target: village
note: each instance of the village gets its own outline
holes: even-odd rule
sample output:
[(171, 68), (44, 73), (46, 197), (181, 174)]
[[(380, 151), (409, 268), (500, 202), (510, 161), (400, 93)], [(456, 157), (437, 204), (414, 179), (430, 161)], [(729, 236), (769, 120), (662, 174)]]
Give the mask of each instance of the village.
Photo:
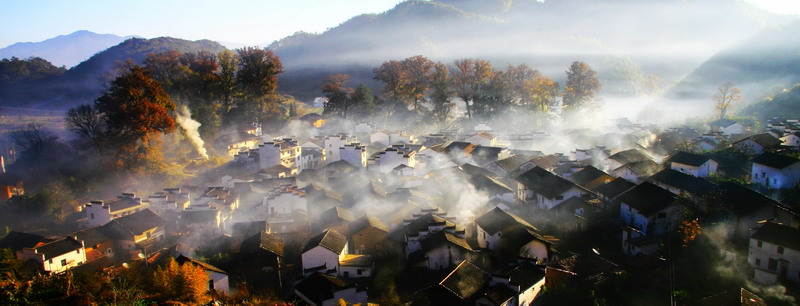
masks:
[[(93, 200), (80, 207), (82, 230), (47, 237), (13, 230), (0, 241), (0, 248), (8, 248), (31, 268), (46, 274), (117, 271), (136, 264), (155, 268), (170, 258), (202, 267), (208, 276), (208, 289), (229, 296), (239, 291), (272, 292), (287, 302), (314, 305), (397, 303), (448, 305), (546, 305), (565, 301), (603, 298), (611, 304), (621, 296), (634, 297), (643, 304), (679, 303), (683, 270), (692, 269), (677, 255), (702, 234), (719, 246), (707, 255), (723, 262), (700, 264), (730, 266), (756, 288), (782, 288), (791, 294), (800, 282), (800, 213), (796, 198), (800, 172), (800, 120), (775, 118), (760, 127), (722, 118), (699, 126), (665, 128), (632, 123), (626, 118), (596, 129), (566, 127), (556, 131), (507, 131), (493, 129), (491, 122), (475, 122), (420, 135), (383, 128), (372, 122), (339, 122), (311, 112), (301, 118), (305, 135), (268, 134), (256, 123), (243, 126), (213, 143), (226, 151), (231, 161), (206, 174), (206, 186), (166, 186), (147, 195), (120, 190), (118, 198)], [(694, 302), (718, 306), (720, 301), (751, 300), (750, 305), (765, 305), (761, 290), (740, 286), (711, 289)], [(24, 193), (22, 182), (4, 184), (4, 198)]]

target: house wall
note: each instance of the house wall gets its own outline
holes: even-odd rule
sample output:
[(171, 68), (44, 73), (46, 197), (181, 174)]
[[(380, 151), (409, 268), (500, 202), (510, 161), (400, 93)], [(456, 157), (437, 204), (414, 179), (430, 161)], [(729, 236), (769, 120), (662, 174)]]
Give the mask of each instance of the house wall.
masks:
[(459, 247), (446, 242), (445, 244), (431, 250), (426, 253), (427, 261), (427, 268), (431, 270), (441, 270), (459, 264), (462, 260), (462, 249)]
[(495, 142), (494, 140), (496, 140), (494, 138), (490, 139), (488, 139), (479, 135), (475, 135), (465, 139), (465, 142), (468, 142), (472, 144), (484, 146), (493, 146)]
[(715, 174), (717, 171), (718, 163), (712, 160), (710, 160), (705, 163), (697, 167), (680, 163), (672, 162), (671, 165), (671, 169), (678, 171), (697, 177), (707, 177), (711, 174)]
[(411, 144), (413, 139), (411, 135), (400, 133), (390, 133), (389, 136), (390, 143), (388, 144), (400, 143)]
[(639, 230), (646, 235), (648, 227), (649, 221), (645, 216), (639, 213), (636, 209), (625, 203), (620, 203), (620, 219), (623, 224), (630, 226)]
[(323, 264), (329, 269), (338, 269), (340, 258), (341, 256), (321, 246), (317, 246), (305, 252), (301, 255), (302, 265), (303, 269), (307, 269), (322, 266)]
[(522, 246), (519, 251), (519, 256), (524, 258), (535, 259), (539, 260), (542, 263), (546, 263), (550, 260), (547, 246), (544, 242), (537, 240), (532, 240), (532, 241)]
[(723, 135), (730, 136), (734, 134), (742, 134), (746, 131), (744, 126), (738, 123), (735, 123), (725, 128), (721, 129), (721, 131)]
[(750, 154), (757, 155), (764, 153), (764, 147), (759, 144), (751, 139), (746, 139), (737, 143), (733, 144), (733, 146)]
[(378, 131), (370, 135), (370, 143), (380, 143), (386, 145), (390, 145), (391, 143), (389, 135), (386, 133)]
[(271, 199), (265, 197), (263, 200), (263, 205), (266, 209), (264, 218), (265, 217), (283, 215), (288, 215), (298, 209), (308, 211), (307, 206), (307, 198), (288, 192), (284, 192)]
[(339, 153), (341, 160), (346, 161), (355, 166), (362, 168), (366, 167), (367, 163), (367, 154), (363, 147), (349, 146), (344, 146), (339, 148)]
[(164, 235), (164, 230), (158, 227), (156, 227), (145, 231), (140, 234), (136, 235), (134, 235), (134, 240), (136, 243), (152, 238), (156, 239), (160, 239), (160, 237)]
[(762, 185), (769, 188), (775, 188), (780, 189), (791, 188), (799, 182), (800, 182), (800, 162), (787, 167), (783, 169), (777, 169), (756, 163), (753, 162), (751, 174), (751, 182)]
[(34, 249), (27, 248), (17, 253), (17, 258), (21, 260), (34, 260), (42, 264), (43, 270), (52, 273), (59, 273), (75, 267), (86, 262), (85, 249), (82, 247), (79, 249), (67, 252), (61, 255), (45, 260), (44, 259), (44, 254), (37, 254)]
[(389, 172), (396, 167), (402, 164), (404, 164), (410, 167), (414, 167), (413, 156), (406, 157), (404, 152), (396, 151), (388, 151), (384, 153), (379, 155), (376, 161), (378, 168), (377, 170), (383, 173)]
[(627, 167), (622, 167), (624, 168), (611, 168), (609, 169), (614, 169), (611, 174), (616, 177), (620, 177), (629, 181), (636, 183), (641, 183), (642, 180), (641, 180), (639, 175)]
[[(228, 275), (208, 270), (206, 270), (206, 274), (209, 280), (213, 282), (213, 289), (221, 293), (228, 294), (229, 292), (229, 279)], [(209, 286), (209, 290), (212, 288)]]
[[(778, 245), (765, 241), (761, 241), (761, 248), (758, 245), (759, 240), (751, 238), (749, 243), (748, 262), (756, 271), (755, 276), (755, 280), (763, 284), (773, 284), (779, 279), (782, 270), (786, 270), (786, 279), (795, 282), (800, 281), (800, 250), (796, 250), (784, 247), (783, 255), (778, 253)], [(776, 264), (771, 270), (769, 266), (770, 259), (776, 260)]]
[(259, 168), (264, 169), (269, 167), (276, 166), (281, 164), (280, 146), (269, 142), (259, 145)]
[(800, 147), (800, 137), (797, 136), (793, 134), (788, 135), (781, 138), (782, 142), (782, 145), (787, 146), (796, 147)]
[[(372, 267), (366, 267), (344, 266), (339, 266), (338, 276), (346, 278), (357, 278), (372, 277)], [(360, 272), (362, 274), (359, 274), (359, 270)]]
[(551, 199), (541, 195), (536, 195), (537, 202), (538, 208), (551, 209), (557, 206), (568, 199), (574, 197), (580, 197), (585, 194), (587, 194), (586, 192), (576, 187), (573, 187), (555, 198)]
[(324, 144), (326, 158), (325, 162), (328, 163), (339, 161), (341, 157), (339, 148), (344, 147), (347, 143), (351, 141), (351, 137), (343, 137), (338, 135), (336, 136), (329, 136), (325, 137)]
[(352, 235), (350, 243), (351, 249), (351, 254), (374, 254), (384, 248), (384, 242), (387, 236), (387, 233), (374, 227), (369, 226)]
[(85, 214), (87, 218), (87, 227), (99, 226), (104, 225), (112, 220), (110, 211), (110, 207), (105, 205), (99, 204), (88, 204), (84, 206)]
[(483, 248), (487, 248), (491, 250), (496, 250), (500, 248), (500, 244), (502, 240), (502, 233), (499, 231), (493, 235), (491, 235), (479, 226), (477, 226), (477, 235), (479, 247)]
[(533, 304), (533, 303), (540, 294), (545, 284), (545, 279), (543, 276), (542, 279), (529, 288), (522, 291), (518, 296), (518, 301), (517, 305), (524, 306), (528, 306)]

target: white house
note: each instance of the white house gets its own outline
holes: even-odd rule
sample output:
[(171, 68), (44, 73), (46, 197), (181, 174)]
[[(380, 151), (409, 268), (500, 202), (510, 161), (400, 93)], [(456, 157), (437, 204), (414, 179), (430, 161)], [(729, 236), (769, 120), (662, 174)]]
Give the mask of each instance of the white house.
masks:
[(608, 169), (616, 169), (624, 165), (636, 162), (653, 161), (650, 157), (644, 153), (636, 149), (628, 149), (630, 150), (621, 151), (614, 154), (609, 157), (606, 161)]
[(669, 159), (671, 169), (678, 171), (697, 177), (706, 177), (716, 174), (719, 163), (711, 157), (687, 152), (678, 152)]
[(545, 272), (540, 268), (528, 262), (524, 262), (506, 273), (498, 274), (492, 274), (486, 289), (486, 294), (475, 301), (476, 305), (533, 305), (534, 301), (539, 297), (545, 284)]
[(97, 226), (106, 224), (113, 219), (132, 214), (136, 212), (141, 211), (148, 208), (148, 203), (143, 203), (141, 198), (136, 197), (134, 193), (124, 193), (115, 200), (103, 202), (105, 201), (92, 201), (83, 207), (87, 221), (87, 227)]
[(652, 251), (657, 245), (656, 238), (664, 235), (669, 231), (674, 231), (677, 227), (677, 223), (682, 212), (681, 208), (676, 202), (674, 194), (651, 183), (645, 182), (621, 194), (618, 199), (620, 203), (620, 222), (626, 227), (623, 231), (623, 251), (630, 255), (634, 255), (644, 250)]
[(550, 209), (558, 205), (571, 197), (582, 197), (592, 193), (587, 190), (540, 167), (535, 167), (519, 175), (516, 179), (518, 183), (517, 192), (517, 200), (521, 203), (531, 203), (542, 209)]
[(786, 135), (780, 138), (782, 142), (782, 145), (796, 148), (800, 147), (800, 132), (795, 132)]
[(728, 137), (735, 134), (742, 134), (746, 132), (746, 128), (741, 124), (737, 122), (727, 119), (723, 118), (717, 120), (710, 123), (711, 130), (714, 132), (719, 132)]
[(800, 180), (800, 160), (787, 156), (771, 153), (765, 153), (755, 157), (752, 161), (751, 182), (761, 185), (767, 188), (784, 189), (794, 187)]
[(752, 155), (759, 155), (763, 153), (766, 149), (770, 149), (778, 147), (782, 144), (781, 140), (767, 133), (760, 134), (754, 135), (751, 136), (732, 143), (732, 146), (736, 148), (746, 152)]
[(474, 220), (477, 226), (476, 233), (478, 244), (482, 248), (497, 251), (503, 250), (518, 257), (532, 259), (540, 263), (547, 263), (552, 257), (550, 253), (551, 242), (544, 238), (534, 226), (518, 216), (498, 207), (496, 207)]
[(480, 132), (476, 134), (465, 139), (464, 141), (477, 145), (486, 146), (495, 146), (497, 143), (497, 137), (490, 133), (486, 132)]
[(167, 213), (177, 213), (187, 208), (190, 204), (190, 197), (188, 192), (182, 192), (181, 188), (166, 188), (161, 191), (149, 196), (146, 201), (148, 204), (150, 209), (160, 215)]
[(415, 159), (416, 152), (407, 150), (406, 147), (394, 146), (384, 149), (384, 150), (373, 155), (368, 162), (368, 165), (371, 171), (377, 171), (383, 173), (387, 173), (398, 166), (403, 164), (409, 167), (416, 167), (416, 157)]
[(263, 200), (259, 215), (265, 218), (271, 218), (291, 215), (294, 211), (299, 210), (308, 211), (308, 202), (305, 190), (297, 187), (298, 186), (280, 186), (271, 191)]
[(345, 134), (337, 134), (335, 135), (329, 135), (324, 137), (324, 147), (325, 163), (327, 164), (341, 160), (340, 152), (339, 148), (340, 148), (356, 140), (352, 137)]
[(800, 231), (796, 228), (781, 224), (767, 221), (751, 236), (749, 244), (748, 263), (755, 269), (755, 273), (754, 277), (757, 282), (769, 285), (785, 281), (800, 282)]
[(360, 122), (355, 125), (354, 130), (354, 134), (359, 135), (368, 135), (374, 132), (376, 128), (375, 124), (371, 122), (367, 121), (365, 122)]
[(324, 150), (320, 149), (301, 148), (301, 154), (298, 161), (298, 169), (302, 170), (307, 169), (315, 169), (323, 165), (324, 160), (324, 156), (323, 154)]
[(221, 293), (225, 294), (229, 294), (229, 280), (228, 273), (218, 268), (211, 265), (195, 259), (181, 255), (175, 259), (177, 263), (181, 264), (185, 264), (189, 263), (200, 267), (204, 270), (208, 279), (208, 290), (215, 290)]
[(355, 142), (339, 147), (339, 155), (341, 159), (350, 163), (351, 164), (360, 168), (365, 168), (367, 165), (367, 155), (365, 146), (357, 142)]
[(15, 254), (17, 259), (25, 261), (28, 260), (33, 260), (42, 265), (41, 267), (45, 272), (54, 273), (59, 273), (80, 265), (86, 262), (86, 256), (83, 241), (79, 241), (74, 237), (64, 237), (29, 248), (23, 248)]
[(258, 146), (259, 156), (259, 168), (262, 169), (268, 168), (273, 166), (282, 165), (288, 168), (295, 168), (301, 153), (301, 147), (294, 140), (286, 138), (285, 139), (264, 143)]
[(339, 263), (345, 258), (348, 253), (348, 242), (346, 237), (342, 234), (334, 230), (329, 229), (311, 238), (304, 248), (301, 256), (302, 266), (305, 273), (320, 272), (330, 274), (337, 274), (339, 270)]

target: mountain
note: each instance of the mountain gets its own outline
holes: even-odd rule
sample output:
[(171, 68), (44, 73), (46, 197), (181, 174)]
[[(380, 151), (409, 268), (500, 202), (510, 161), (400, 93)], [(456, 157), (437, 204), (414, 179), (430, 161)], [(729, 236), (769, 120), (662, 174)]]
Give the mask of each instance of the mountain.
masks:
[(87, 59), (96, 53), (118, 44), (132, 36), (123, 37), (111, 34), (99, 34), (83, 30), (66, 35), (62, 35), (39, 42), (22, 42), (16, 43), (4, 48), (0, 49), (0, 58), (8, 58), (15, 57), (23, 59), (31, 57), (40, 57), (49, 61), (56, 66), (64, 66), (68, 68), (72, 67)]
[(161, 37), (152, 39), (132, 38), (96, 54), (87, 60), (57, 76), (28, 82), (18, 82), (11, 86), (0, 88), (0, 105), (9, 106), (27, 106), (57, 109), (64, 109), (79, 104), (89, 103), (101, 94), (104, 85), (110, 81), (116, 67), (128, 60), (140, 64), (149, 53), (173, 50), (181, 52), (194, 52), (205, 51), (217, 53), (226, 49), (217, 42), (206, 40), (192, 41), (167, 37)]
[(800, 24), (800, 19), (788, 25), (766, 29), (738, 44), (719, 52), (702, 64), (667, 93), (667, 97), (682, 99), (708, 99), (719, 85), (728, 81), (732, 82), (741, 89), (745, 98), (745, 102), (757, 100), (774, 90), (790, 87), (800, 81)]
[(667, 83), (675, 83), (720, 49), (742, 40), (769, 25), (787, 23), (786, 19), (757, 9), (741, 0), (714, 0), (696, 1), (674, 0), (550, 0), (542, 2), (534, 0), (441, 0), (437, 1), (405, 1), (383, 13), (357, 16), (321, 34), (298, 33), (269, 45), (283, 60), (286, 71), (281, 80), (282, 89), (298, 96), (316, 94), (326, 75), (336, 73), (350, 73), (352, 85), (363, 82), (373, 86), (380, 86), (371, 79), (371, 71), (385, 61), (419, 55), (448, 63), (458, 58), (477, 57), (489, 59), (499, 68), (512, 64), (525, 63), (556, 79), (563, 79), (565, 70), (573, 60), (584, 60), (597, 70), (607, 94), (628, 94), (635, 93), (646, 75), (655, 74)]

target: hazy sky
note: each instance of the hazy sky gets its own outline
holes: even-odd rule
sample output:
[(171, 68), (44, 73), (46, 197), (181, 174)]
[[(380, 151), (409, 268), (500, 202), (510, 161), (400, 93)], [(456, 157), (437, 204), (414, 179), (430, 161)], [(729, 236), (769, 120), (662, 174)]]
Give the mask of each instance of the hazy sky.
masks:
[[(0, 48), (18, 42), (39, 41), (80, 30), (121, 35), (135, 35), (147, 38), (166, 36), (195, 40), (204, 38), (225, 42), (252, 44), (265, 44), (298, 31), (321, 32), (328, 28), (333, 27), (359, 14), (384, 12), (397, 4), (400, 0), (204, 0), (181, 1), (161, 0), (112, 1), (106, 0), (0, 0)], [(747, 0), (779, 13), (800, 15), (800, 0)]]

